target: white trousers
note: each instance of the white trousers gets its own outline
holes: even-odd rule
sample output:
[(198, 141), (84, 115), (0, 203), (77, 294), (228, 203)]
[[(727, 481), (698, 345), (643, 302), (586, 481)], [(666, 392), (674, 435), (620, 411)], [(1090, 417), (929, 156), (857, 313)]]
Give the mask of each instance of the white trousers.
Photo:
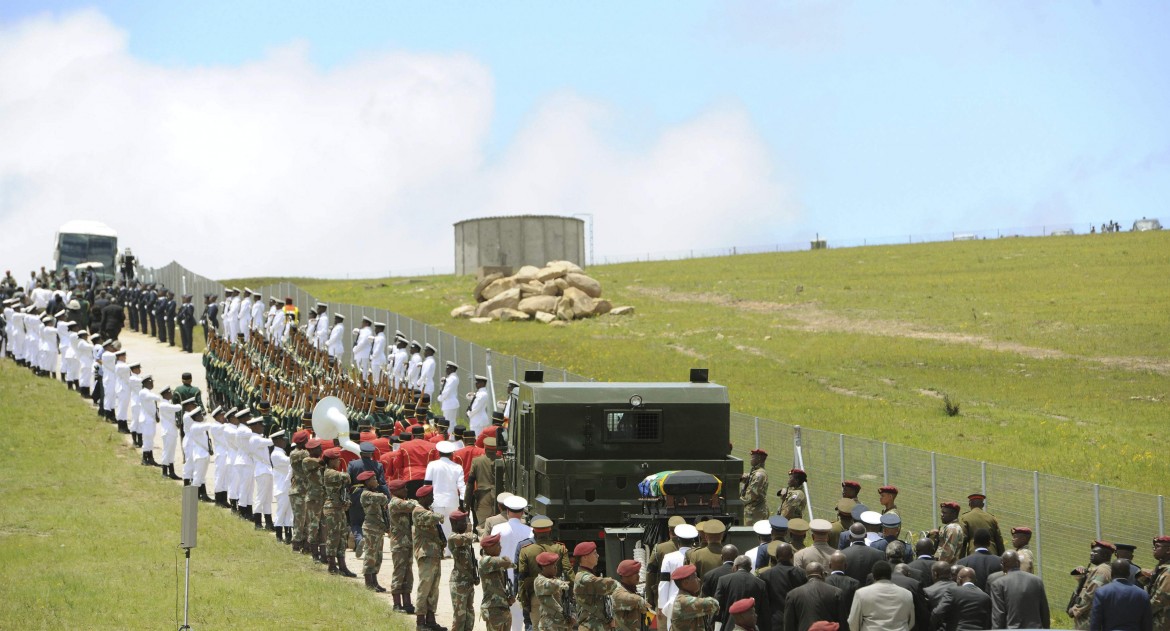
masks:
[(175, 450), (178, 439), (178, 430), (176, 425), (165, 423), (160, 423), (161, 427), (163, 447), (158, 463), (162, 465), (172, 465), (175, 461)]
[(157, 425), (151, 418), (140, 423), (139, 431), (142, 436), (142, 453), (152, 453), (155, 445), (155, 440)]
[(229, 490), (229, 484), (231, 467), (222, 464), (228, 460), (223, 453), (218, 453), (214, 456), (216, 467), (216, 471), (214, 487), (214, 492), (219, 493), (224, 492)]
[(372, 381), (375, 383), (379, 383), (386, 365), (385, 363), (372, 363), (370, 370)]
[(103, 390), (103, 409), (109, 411), (114, 410), (115, 394), (115, 382), (112, 374), (106, 374), (104, 371), (102, 376)]
[(259, 514), (268, 515), (272, 515), (273, 489), (273, 477), (271, 473), (267, 473), (254, 476), (254, 511)]
[(244, 506), (252, 506), (254, 480), (252, 474), (252, 465), (248, 464), (235, 465), (236, 482), (238, 489), (238, 504)]
[(191, 485), (197, 487), (205, 484), (206, 480), (209, 461), (207, 456), (193, 458), (191, 461)]
[(293, 517), (289, 495), (286, 493), (279, 493), (275, 495), (276, 508), (273, 517), (274, 527), (293, 527)]

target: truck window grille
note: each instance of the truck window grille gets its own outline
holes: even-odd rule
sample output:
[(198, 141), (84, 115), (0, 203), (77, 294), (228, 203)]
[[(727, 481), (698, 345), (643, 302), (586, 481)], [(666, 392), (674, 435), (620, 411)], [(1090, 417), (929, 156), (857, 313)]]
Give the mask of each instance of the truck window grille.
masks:
[(661, 411), (655, 410), (632, 410), (628, 411), (606, 411), (606, 439), (610, 441), (640, 441), (655, 442), (661, 440)]

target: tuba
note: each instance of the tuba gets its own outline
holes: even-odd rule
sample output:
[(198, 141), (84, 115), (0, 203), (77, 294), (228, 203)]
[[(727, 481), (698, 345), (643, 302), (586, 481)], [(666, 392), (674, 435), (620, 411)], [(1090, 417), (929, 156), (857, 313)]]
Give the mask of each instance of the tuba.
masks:
[(338, 398), (331, 395), (320, 400), (313, 409), (312, 420), (312, 427), (315, 435), (321, 439), (334, 439), (341, 448), (360, 456), (360, 448), (349, 437), (349, 423), (345, 409), (345, 404)]

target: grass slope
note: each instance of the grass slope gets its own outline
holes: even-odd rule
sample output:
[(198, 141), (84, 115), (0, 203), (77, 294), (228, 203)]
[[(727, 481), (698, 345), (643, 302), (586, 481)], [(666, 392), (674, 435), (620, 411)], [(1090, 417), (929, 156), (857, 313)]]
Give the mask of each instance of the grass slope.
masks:
[[(1170, 267), (1170, 232), (935, 243), (600, 266), (590, 269), (614, 305), (636, 305), (637, 316), (577, 322), (560, 329), (533, 323), (473, 324), (448, 317), (451, 308), (469, 302), (473, 281), (467, 277), (334, 281), (294, 279), (302, 288), (322, 299), (390, 308), (488, 347), (603, 380), (680, 380), (695, 366), (711, 367), (712, 379), (731, 387), (734, 410), (781, 421), (1152, 493), (1160, 492), (1170, 464), (1155, 455), (1168, 438), (1167, 375), (1170, 371), (1170, 296), (1163, 290)], [(962, 406), (957, 418), (945, 416), (940, 393), (947, 393)], [(271, 279), (230, 280), (257, 285)]]
[[(6, 423), (0, 456), (0, 578), (5, 594), (0, 600), (0, 629), (76, 628), (99, 629), (177, 628), (182, 620), (182, 555), (178, 547), (180, 520), (180, 485), (160, 478), (158, 469), (141, 467), (126, 441), (109, 425), (99, 422), (89, 406), (58, 383), (36, 378), (9, 361), (0, 361), (0, 416)], [(191, 623), (196, 628), (270, 629), (287, 628), (336, 629), (339, 611), (346, 623), (368, 628), (399, 624), (387, 601), (363, 589), (360, 582), (329, 576), (305, 558), (227, 512), (204, 505), (200, 509), (198, 546), (192, 553)]]

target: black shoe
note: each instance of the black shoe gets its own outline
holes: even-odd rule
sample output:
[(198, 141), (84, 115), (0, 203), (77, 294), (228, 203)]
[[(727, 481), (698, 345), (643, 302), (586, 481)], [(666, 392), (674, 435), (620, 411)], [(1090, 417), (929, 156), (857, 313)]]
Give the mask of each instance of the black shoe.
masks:
[(277, 530), (274, 525), (273, 518), (272, 514), (264, 514), (263, 518), (265, 529), (271, 531)]
[(261, 521), (262, 515), (258, 513), (254, 513), (252, 517), (252, 522), (256, 530), (263, 530), (264, 526)]
[(198, 486), (198, 496), (200, 501), (211, 503), (215, 501), (207, 494), (205, 484), (203, 484)]
[(227, 508), (230, 508), (230, 505), (227, 500), (227, 491), (223, 491), (215, 493), (215, 503), (219, 506)]
[(168, 477), (173, 480), (181, 480), (182, 478), (175, 474), (175, 468), (173, 464), (168, 466)]

